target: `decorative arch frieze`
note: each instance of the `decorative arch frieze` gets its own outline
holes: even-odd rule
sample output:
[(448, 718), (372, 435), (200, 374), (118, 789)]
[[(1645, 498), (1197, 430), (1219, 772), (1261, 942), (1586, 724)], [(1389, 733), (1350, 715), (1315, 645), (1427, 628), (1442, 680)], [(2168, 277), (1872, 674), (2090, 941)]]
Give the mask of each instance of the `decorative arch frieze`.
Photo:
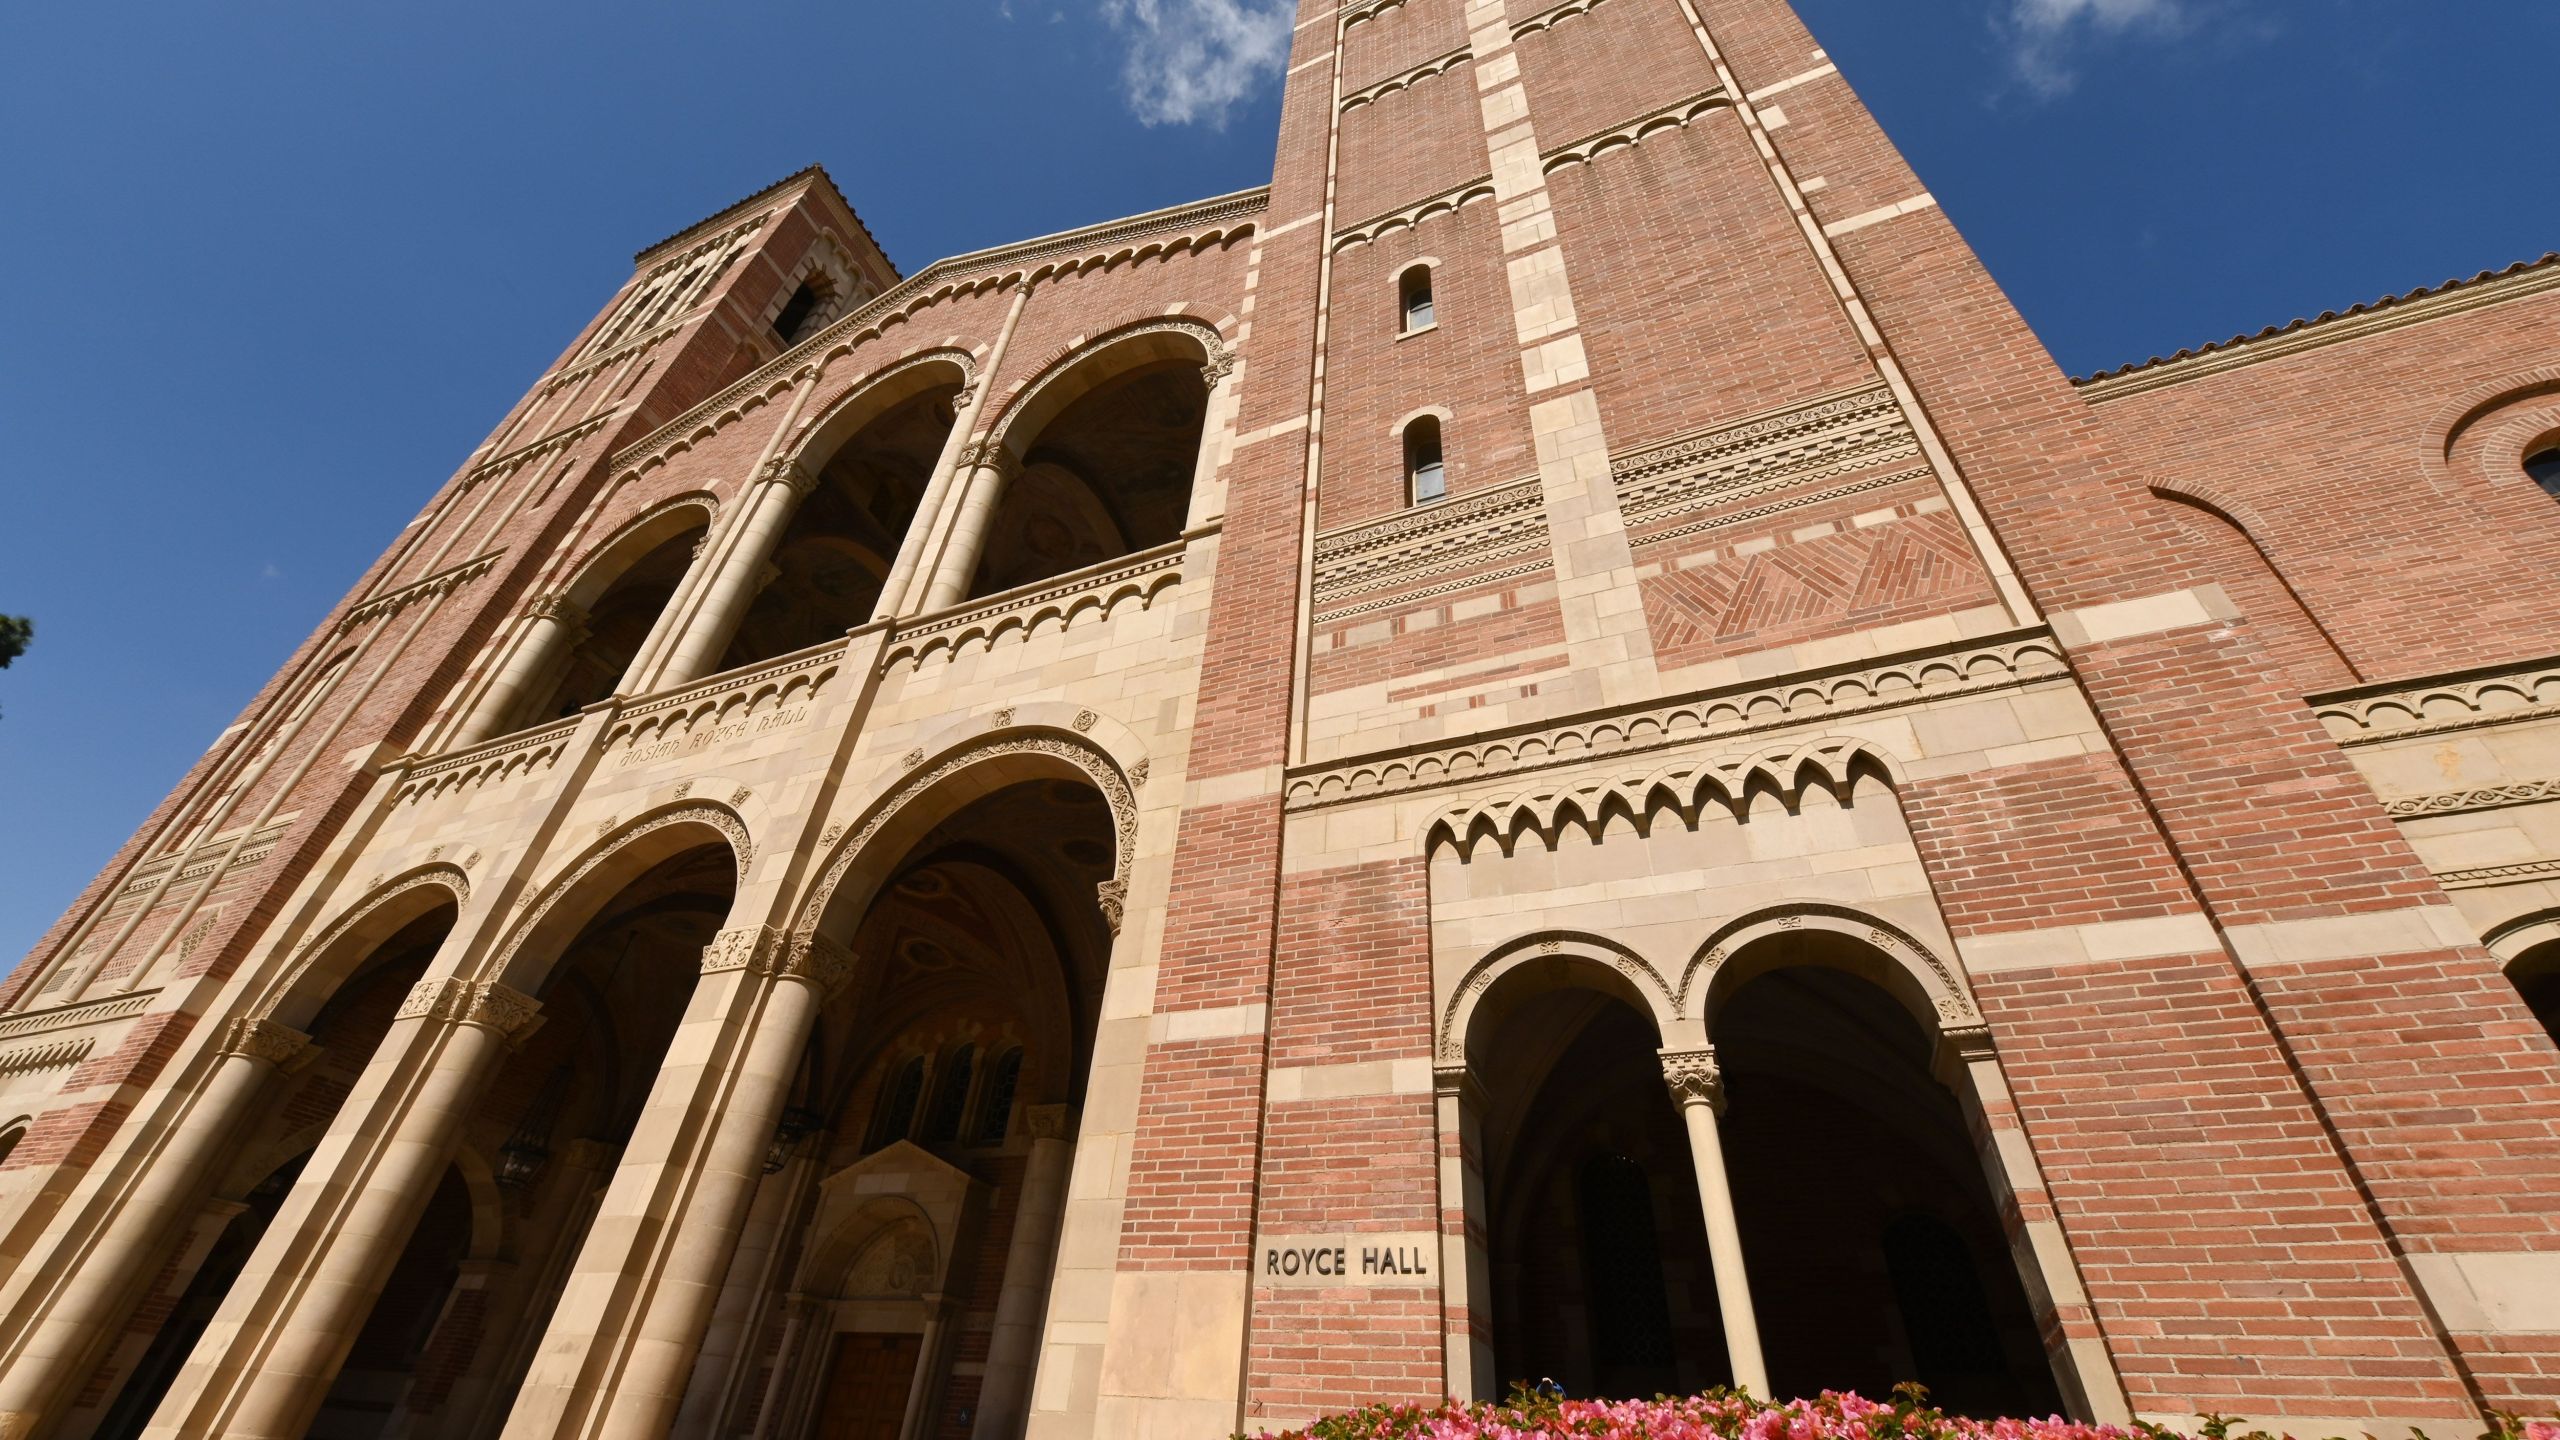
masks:
[(1685, 823), (1694, 823), (1709, 804), (1722, 804), (1740, 818), (1758, 794), (1774, 794), (1792, 810), (1811, 787), (1820, 786), (1845, 800), (1860, 773), (1871, 774), (1893, 790), (1902, 784), (1898, 761), (1872, 743), (1856, 738), (1829, 738), (1731, 756), (1682, 760), (1644, 772), (1523, 793), (1518, 792), (1451, 805), (1426, 828), (1423, 845), (1427, 856), (1447, 846), (1465, 860), (1487, 839), (1509, 855), (1523, 836), (1533, 836), (1552, 849), (1568, 826), (1579, 825), (1597, 839), (1613, 821), (1641, 827), (1657, 812), (1671, 810)]
[[(798, 939), (816, 935), (845, 876), (890, 824), (918, 800), (963, 771), (1012, 756), (1031, 755), (1062, 761), (1084, 774), (1103, 795), (1111, 811), (1116, 835), (1113, 876), (1098, 887), (1098, 902), (1111, 931), (1117, 935), (1123, 919), (1136, 839), (1137, 813), (1132, 782), (1106, 752), (1076, 733), (1045, 730), (989, 735), (959, 746), (933, 761), (911, 754), (908, 774), (873, 805), (849, 834), (842, 835), (801, 905), (791, 933)], [(1001, 712), (1000, 727), (1011, 716)]]
[(730, 807), (711, 802), (689, 801), (640, 819), (608, 834), (543, 888), (508, 934), (483, 972), (490, 978), (502, 979), (510, 973), (517, 955), (529, 937), (538, 931), (563, 897), (581, 891), (590, 875), (619, 852), (647, 835), (678, 825), (702, 825), (719, 832), (728, 841), (741, 883), (755, 851), (750, 833), (743, 819)]
[(1683, 128), (1704, 115), (1733, 109), (1731, 97), (1718, 87), (1546, 152), (1540, 160), (1542, 173), (1551, 173), (1570, 164), (1587, 163), (1608, 151), (1622, 146), (1635, 146), (1657, 132)]
[(1661, 971), (1632, 948), (1602, 936), (1580, 931), (1546, 930), (1519, 936), (1493, 948), (1462, 975), (1443, 1004), (1435, 1046), (1436, 1063), (1447, 1067), (1466, 1063), (1466, 1043), (1476, 1013), (1487, 993), (1507, 976), (1531, 965), (1557, 963), (1595, 966), (1618, 975), (1643, 1003), (1659, 1034), (1668, 1038), (1680, 1017), (1674, 989)]
[[(568, 578), (552, 596), (536, 597), (534, 603), (584, 592), (589, 602), (613, 582), (610, 576), (595, 584), (595, 572), (616, 554), (657, 529), (663, 528), (672, 516), (687, 509), (700, 510), (706, 534), (716, 523), (721, 508), (718, 498), (708, 492), (692, 491), (659, 501), (622, 524), (600, 542), (590, 545), (566, 571)], [(626, 564), (641, 557), (637, 554), (627, 557)], [(681, 533), (681, 529), (669, 529), (669, 534)]]
[[(267, 989), (265, 998), (246, 1012), (250, 1018), (267, 1018), (297, 995), (318, 962), (336, 952), (346, 939), (388, 906), (421, 889), (444, 889), (457, 911), (467, 904), (472, 890), (468, 874), (458, 866), (439, 862), (420, 867), (377, 886), (311, 938), (294, 947), (285, 974)], [(322, 997), (311, 997), (315, 1007)]]
[[(1816, 931), (1841, 936), (1865, 948), (1906, 978), (1926, 1007), (1914, 1012), (1934, 1036), (1950, 1036), (1984, 1031), (1984, 1021), (1978, 1006), (1952, 967), (1904, 928), (1847, 906), (1811, 901), (1781, 904), (1752, 912), (1720, 927), (1699, 947), (1682, 974), (1674, 997), (1678, 1015), (1711, 1028), (1718, 981), (1730, 961), (1751, 945), (1776, 936)], [(1906, 991), (1896, 996), (1910, 1005), (1915, 995)]]

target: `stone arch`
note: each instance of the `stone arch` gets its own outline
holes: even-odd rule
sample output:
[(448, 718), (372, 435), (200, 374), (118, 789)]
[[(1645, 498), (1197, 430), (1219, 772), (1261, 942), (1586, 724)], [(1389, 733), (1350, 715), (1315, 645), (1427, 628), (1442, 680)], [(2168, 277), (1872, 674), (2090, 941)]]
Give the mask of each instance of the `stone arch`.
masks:
[(1516, 1004), (1534, 994), (1560, 989), (1592, 989), (1622, 1001), (1650, 1019), (1663, 1042), (1668, 1045), (1684, 1029), (1673, 989), (1659, 969), (1630, 947), (1598, 935), (1569, 931), (1541, 931), (1523, 935), (1492, 948), (1462, 975), (1442, 1006), (1435, 1053), (1440, 1066), (1456, 1066), (1468, 1062), (1467, 1044), (1493, 990), (1503, 989), (1502, 999)]
[(977, 381), (977, 361), (968, 351), (951, 347), (936, 347), (893, 361), (852, 385), (813, 417), (802, 424), (783, 450), (791, 460), (815, 470), (822, 468), (838, 448), (887, 411), (942, 382), (959, 385), (965, 394)]
[(582, 608), (592, 607), (624, 572), (664, 542), (698, 527), (707, 534), (719, 511), (718, 499), (706, 492), (690, 492), (657, 503), (617, 528), (613, 534), (590, 548), (569, 571), (569, 580), (560, 589), (566, 599)]
[(2484, 944), (2503, 966), (2510, 966), (2527, 952), (2543, 944), (2560, 939), (2560, 906), (2526, 912), (2486, 928), (2483, 933)]
[(336, 991), (377, 948), (407, 926), (446, 903), (459, 910), (468, 903), (472, 886), (466, 873), (450, 864), (429, 864), (378, 885), (316, 935), (295, 950), (288, 970), (247, 1013), (255, 1017), (272, 1018), (296, 1028), (304, 1027)]
[(2454, 455), (2465, 438), (2482, 423), (2497, 413), (2525, 403), (2560, 397), (2560, 366), (2544, 366), (2513, 373), (2450, 404), (2436, 414), (2428, 428), (2428, 436), (2442, 438), (2428, 448), (2427, 457), (2435, 479), (2446, 478)]
[(1211, 375), (1211, 385), (1233, 367), (1234, 355), (1216, 325), (1186, 316), (1166, 315), (1111, 331), (1076, 346), (1052, 362), (1010, 397), (989, 432), (993, 442), (1020, 460), (1029, 439), (1076, 400), (1111, 379), (1139, 365), (1162, 360), (1196, 358)]
[(1019, 780), (1041, 776), (1084, 779), (1099, 789), (1112, 813), (1116, 841), (1113, 874), (1101, 897), (1105, 916), (1116, 933), (1122, 920), (1136, 836), (1136, 804), (1130, 779), (1108, 753), (1076, 732), (1043, 729), (989, 734), (960, 744), (929, 760), (921, 757), (836, 843), (801, 904), (792, 928), (795, 938), (813, 937), (824, 928), (845, 931), (828, 937), (841, 941), (915, 840), (968, 801)]
[[(601, 838), (546, 882), (482, 970), (483, 976), (530, 995), (538, 992), (564, 947), (613, 895), (660, 861), (701, 844), (722, 842), (729, 848), (742, 881), (755, 850), (748, 827), (734, 808), (711, 802), (689, 800), (639, 817)], [(563, 907), (562, 901), (574, 895), (580, 903)], [(524, 961), (527, 952), (543, 958)]]
[(2290, 664), (2306, 688), (2327, 688), (2358, 683), (2364, 676), (2277, 561), (2267, 540), (2274, 532), (2262, 515), (2209, 487), (2179, 482), (2152, 482), (2148, 488), (2179, 518), (2193, 517), (2189, 528), (2200, 531), (2208, 565), (2218, 549), (2225, 557), (2223, 568), (2234, 572), (2218, 576), (2233, 592), (2245, 615), (2266, 621), (2275, 650)]
[(813, 1237), (801, 1264), (798, 1289), (804, 1293), (850, 1298), (856, 1293), (850, 1288), (867, 1261), (874, 1258), (883, 1244), (895, 1244), (910, 1236), (920, 1237), (929, 1248), (918, 1266), (918, 1288), (930, 1285), (949, 1242), (923, 1207), (902, 1195), (872, 1195), (835, 1221), (824, 1234)]
[[(1717, 1004), (1752, 977), (1801, 962), (1845, 969), (1879, 986), (1909, 1010), (1925, 1032), (1942, 1039), (1981, 1032), (1984, 1022), (1975, 1001), (1951, 967), (1903, 928), (1844, 906), (1820, 902), (1796, 902), (1767, 907), (1726, 923), (1699, 947), (1684, 970), (1676, 994), (1680, 1014), (1711, 1031)], [(1853, 944), (1787, 953), (1790, 947), (1760, 943), (1775, 938), (1809, 933), (1842, 936)]]

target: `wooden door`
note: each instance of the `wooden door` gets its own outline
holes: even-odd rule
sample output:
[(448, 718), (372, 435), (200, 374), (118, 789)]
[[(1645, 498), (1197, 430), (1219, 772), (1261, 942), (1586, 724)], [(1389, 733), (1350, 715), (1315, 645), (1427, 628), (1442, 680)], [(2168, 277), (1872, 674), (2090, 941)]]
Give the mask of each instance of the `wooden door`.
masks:
[(836, 1335), (828, 1383), (819, 1408), (815, 1430), (818, 1440), (898, 1440), (919, 1351), (919, 1335), (846, 1332)]

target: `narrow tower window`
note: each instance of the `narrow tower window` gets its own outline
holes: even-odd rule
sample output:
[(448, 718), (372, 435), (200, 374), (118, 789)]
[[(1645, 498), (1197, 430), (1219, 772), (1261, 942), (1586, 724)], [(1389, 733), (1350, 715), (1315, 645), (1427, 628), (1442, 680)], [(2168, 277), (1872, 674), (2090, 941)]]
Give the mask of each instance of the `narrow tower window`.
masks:
[(1433, 417), (1425, 416), (1413, 420), (1405, 430), (1405, 455), (1410, 501), (1416, 505), (1440, 500), (1446, 496), (1446, 480), (1443, 459), (1440, 421)]
[(2560, 499), (2560, 446), (2550, 446), (2539, 450), (2527, 457), (2524, 462), (2524, 470), (2546, 493)]
[(928, 1144), (952, 1143), (960, 1138), (976, 1062), (975, 1047), (964, 1046), (948, 1057), (922, 1138)]
[(1432, 327), (1435, 323), (1431, 268), (1426, 265), (1416, 265), (1404, 271), (1398, 283), (1402, 332), (1411, 333)]
[(913, 1125), (916, 1108), (921, 1097), (926, 1074), (926, 1061), (922, 1056), (909, 1060), (882, 1093), (864, 1150), (868, 1153), (907, 1138)]
[(1011, 1114), (1024, 1058), (1023, 1049), (1016, 1047), (1004, 1052), (989, 1074), (979, 1106), (979, 1113), (973, 1136), (974, 1142), (980, 1144), (1001, 1144), (1009, 1130)]

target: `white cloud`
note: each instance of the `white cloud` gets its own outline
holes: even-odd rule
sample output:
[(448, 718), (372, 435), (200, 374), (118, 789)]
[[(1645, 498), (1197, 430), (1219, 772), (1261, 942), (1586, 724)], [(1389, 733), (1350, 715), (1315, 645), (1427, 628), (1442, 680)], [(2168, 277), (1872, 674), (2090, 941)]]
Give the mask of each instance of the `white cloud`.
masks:
[(2011, 0), (2002, 28), (2012, 41), (2013, 57), (2021, 79), (2038, 94), (2050, 97), (2069, 91), (2077, 79), (2070, 60), (2074, 49), (2088, 37), (2113, 37), (2135, 32), (2169, 35), (2183, 31), (2191, 21), (2185, 0)]
[(1287, 0), (1103, 0), (1103, 14), (1129, 45), (1122, 72), (1124, 93), (1134, 113), (1146, 125), (1204, 123), (1222, 126), (1231, 108), (1284, 65), (1289, 49), (1292, 9)]

